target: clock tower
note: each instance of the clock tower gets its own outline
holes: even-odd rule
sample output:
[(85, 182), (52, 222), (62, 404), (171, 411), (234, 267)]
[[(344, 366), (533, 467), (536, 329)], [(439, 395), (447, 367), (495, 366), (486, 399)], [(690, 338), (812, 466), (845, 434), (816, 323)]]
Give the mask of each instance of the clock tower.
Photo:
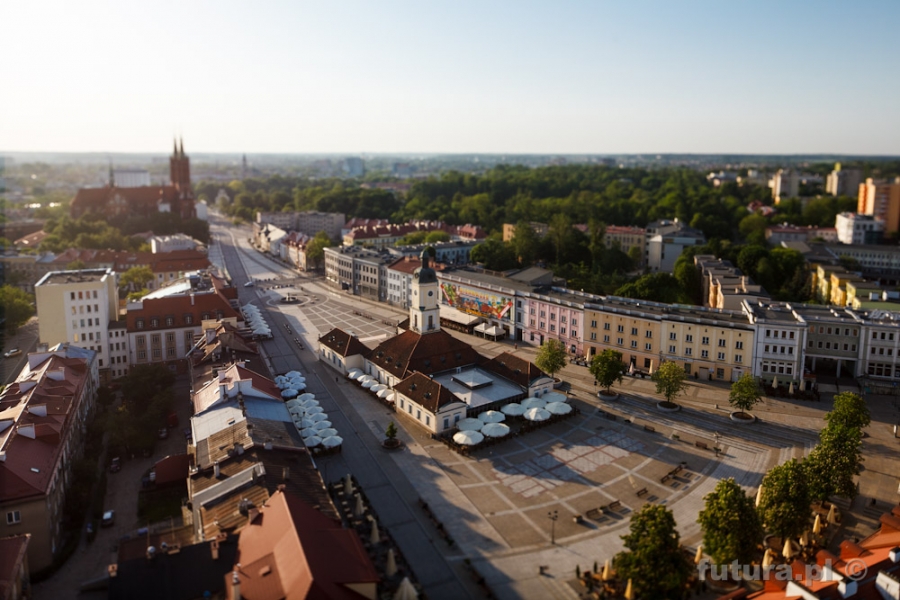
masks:
[(440, 330), (439, 305), (440, 307), (439, 287), (435, 270), (429, 266), (430, 256), (427, 247), (420, 255), (422, 265), (414, 271), (411, 287), (410, 324), (410, 330), (422, 334), (434, 333)]

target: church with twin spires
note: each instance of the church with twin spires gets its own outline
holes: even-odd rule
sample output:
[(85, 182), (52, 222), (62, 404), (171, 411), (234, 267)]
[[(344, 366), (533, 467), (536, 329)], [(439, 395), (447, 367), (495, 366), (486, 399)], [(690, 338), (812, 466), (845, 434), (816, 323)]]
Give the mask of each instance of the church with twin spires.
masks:
[(532, 363), (506, 351), (491, 359), (482, 356), (473, 347), (442, 329), (440, 322), (440, 292), (436, 272), (431, 266), (427, 248), (421, 255), (421, 266), (414, 271), (410, 292), (411, 302), (408, 321), (400, 324), (405, 331), (381, 342), (371, 350), (354, 336), (337, 327), (319, 338), (319, 358), (324, 363), (345, 375), (355, 368), (366, 373), (379, 382), (395, 390), (395, 405), (435, 434), (452, 426), (460, 418), (528, 396), (538, 396), (552, 389), (553, 380)]
[(90, 213), (100, 214), (106, 217), (146, 217), (157, 212), (169, 212), (179, 215), (181, 219), (196, 218), (195, 200), (191, 183), (190, 168), (190, 161), (184, 150), (183, 139), (180, 143), (176, 140), (172, 154), (169, 159), (170, 171), (168, 185), (132, 187), (117, 187), (111, 167), (108, 184), (100, 188), (83, 188), (78, 191), (70, 206), (70, 215), (75, 219)]

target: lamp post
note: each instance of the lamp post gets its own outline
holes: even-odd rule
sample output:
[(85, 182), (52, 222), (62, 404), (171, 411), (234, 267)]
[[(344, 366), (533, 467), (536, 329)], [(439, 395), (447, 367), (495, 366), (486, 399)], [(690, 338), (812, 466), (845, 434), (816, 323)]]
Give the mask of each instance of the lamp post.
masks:
[(552, 511), (548, 512), (548, 517), (551, 521), (551, 544), (555, 546), (555, 523), (558, 518), (558, 513), (557, 509)]

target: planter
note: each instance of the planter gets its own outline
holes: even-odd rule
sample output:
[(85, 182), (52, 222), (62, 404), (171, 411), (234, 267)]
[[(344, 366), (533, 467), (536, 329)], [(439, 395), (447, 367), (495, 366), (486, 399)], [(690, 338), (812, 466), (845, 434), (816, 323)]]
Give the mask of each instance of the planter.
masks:
[(403, 444), (401, 440), (394, 438), (390, 438), (383, 440), (382, 445), (385, 449), (391, 450), (395, 450), (403, 446)]
[(671, 402), (665, 401), (661, 401), (656, 404), (658, 409), (664, 412), (676, 412), (680, 410), (681, 406), (677, 404)]
[(554, 378), (554, 382), (553, 387), (554, 389), (558, 389), (562, 387), (563, 385), (563, 381), (559, 378)]
[(730, 412), (730, 418), (733, 422), (740, 423), (752, 423), (756, 421), (756, 417), (752, 414), (740, 411)]
[(597, 394), (599, 399), (605, 401), (611, 402), (616, 400), (619, 398), (619, 394), (614, 392), (607, 393), (602, 391)]

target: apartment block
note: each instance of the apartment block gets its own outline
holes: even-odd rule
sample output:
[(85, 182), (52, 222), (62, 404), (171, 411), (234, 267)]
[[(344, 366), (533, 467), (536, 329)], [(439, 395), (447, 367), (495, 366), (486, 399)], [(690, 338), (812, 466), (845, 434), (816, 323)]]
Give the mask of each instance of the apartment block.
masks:
[(889, 235), (896, 233), (900, 228), (900, 176), (891, 182), (879, 181), (869, 178), (859, 186), (857, 213), (868, 215), (881, 219), (884, 223), (884, 232)]
[(610, 225), (606, 227), (603, 240), (604, 244), (606, 248), (612, 248), (618, 246), (619, 249), (627, 254), (634, 248), (638, 248), (640, 258), (645, 257), (647, 240), (645, 229), (638, 227), (631, 227)]
[(45, 275), (35, 286), (35, 290), (40, 342), (50, 345), (69, 342), (98, 353), (98, 364), (106, 381), (111, 364), (108, 346), (110, 324), (118, 319), (118, 288), (116, 275), (110, 268), (69, 271), (53, 271)]
[(879, 244), (885, 230), (885, 222), (879, 217), (862, 214), (844, 212), (836, 215), (835, 226), (838, 241), (844, 244), (852, 245)]
[(752, 278), (745, 275), (728, 261), (717, 258), (711, 255), (695, 255), (694, 260), (695, 265), (700, 269), (703, 294), (704, 306), (721, 309), (740, 311), (744, 300), (748, 300), (752, 302), (765, 301), (769, 300), (769, 295), (763, 287), (753, 282)]
[[(804, 351), (806, 347), (807, 325), (797, 317), (790, 305), (778, 303), (752, 303), (744, 301), (743, 308), (751, 323), (756, 326), (755, 347), (752, 353), (754, 362), (753, 373), (770, 384), (776, 377), (781, 385), (786, 385), (790, 382), (800, 383), (803, 379)], [(811, 385), (804, 382), (804, 389)]]
[[(546, 236), (549, 231), (549, 225), (545, 223), (535, 222), (530, 222), (529, 225), (533, 231), (534, 231), (538, 238), (542, 238)], [(509, 242), (514, 238), (517, 225), (509, 223), (504, 223), (502, 231), (504, 242)]]
[(265, 224), (269, 224), (285, 231), (295, 230), (313, 236), (320, 231), (324, 231), (330, 239), (339, 239), (342, 235), (341, 231), (345, 223), (345, 215), (341, 213), (329, 213), (314, 211), (303, 211), (299, 212), (256, 212), (256, 226), (260, 227)]
[(851, 169), (842, 169), (841, 164), (836, 162), (834, 169), (826, 178), (826, 193), (836, 196), (855, 196), (858, 194), (859, 186), (862, 180), (862, 170), (853, 168)]

